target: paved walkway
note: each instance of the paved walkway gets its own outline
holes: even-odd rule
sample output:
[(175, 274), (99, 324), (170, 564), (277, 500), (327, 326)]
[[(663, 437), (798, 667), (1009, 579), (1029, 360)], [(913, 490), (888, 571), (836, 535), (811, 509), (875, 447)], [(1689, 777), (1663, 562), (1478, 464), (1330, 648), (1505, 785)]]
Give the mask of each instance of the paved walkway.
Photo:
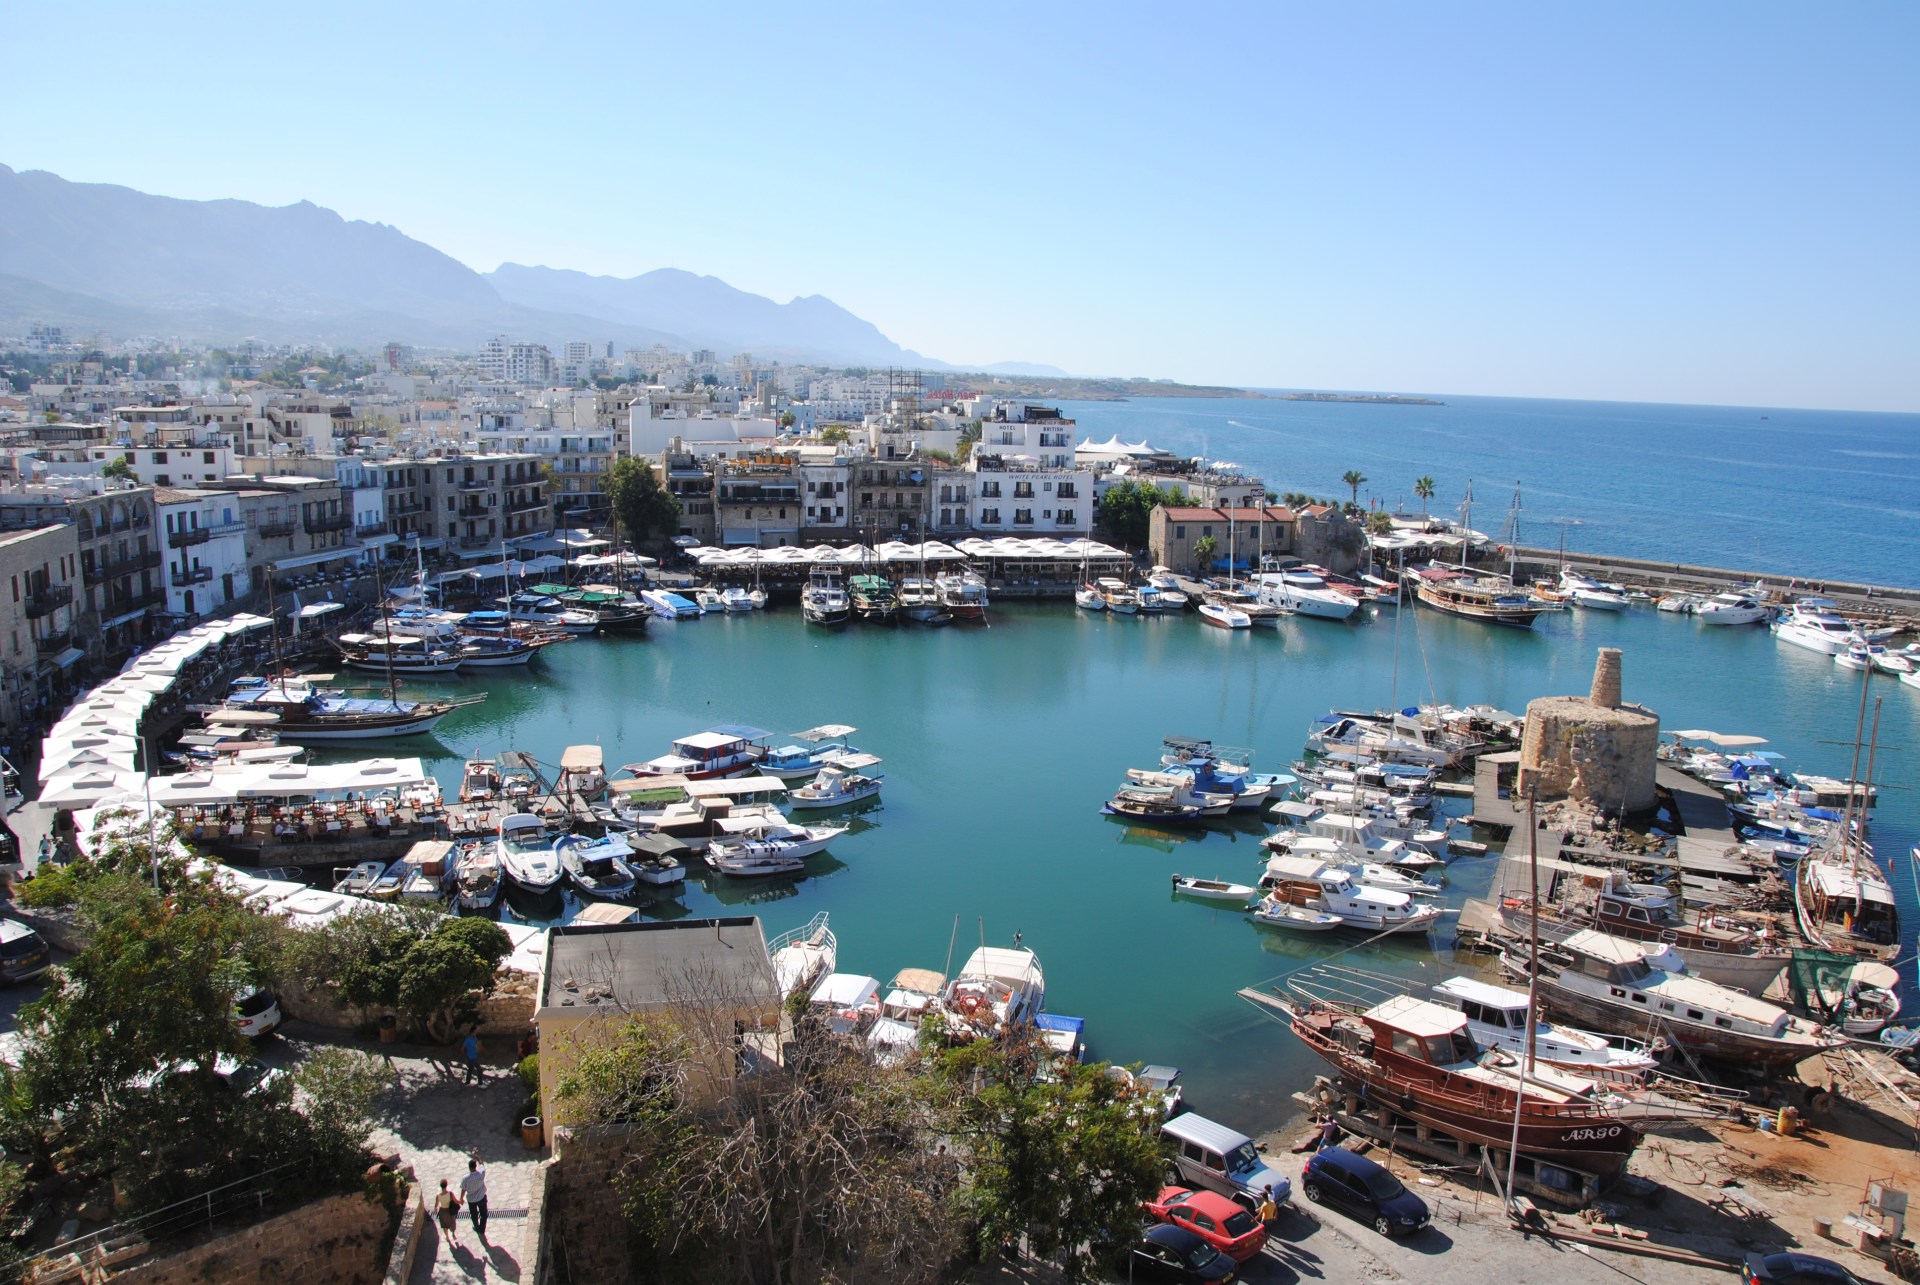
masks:
[(480, 1085), (463, 1084), (464, 1067), (458, 1047), (372, 1046), (337, 1033), (290, 1022), (284, 1033), (289, 1054), (322, 1043), (341, 1043), (383, 1055), (395, 1075), (395, 1085), (376, 1105), (377, 1123), (370, 1144), (378, 1154), (401, 1153), (402, 1163), (413, 1165), (429, 1206), (442, 1177), (453, 1187), (468, 1173), (468, 1150), (476, 1150), (487, 1172), (489, 1226), (484, 1241), (474, 1230), (467, 1210), (461, 1210), (457, 1244), (444, 1236), (431, 1216), (419, 1243), (411, 1285), (465, 1285), (477, 1281), (518, 1282), (531, 1276), (530, 1251), (523, 1243), (531, 1187), (546, 1151), (526, 1151), (518, 1127), (526, 1092), (511, 1064), (513, 1049), (504, 1039), (482, 1042), (486, 1077)]

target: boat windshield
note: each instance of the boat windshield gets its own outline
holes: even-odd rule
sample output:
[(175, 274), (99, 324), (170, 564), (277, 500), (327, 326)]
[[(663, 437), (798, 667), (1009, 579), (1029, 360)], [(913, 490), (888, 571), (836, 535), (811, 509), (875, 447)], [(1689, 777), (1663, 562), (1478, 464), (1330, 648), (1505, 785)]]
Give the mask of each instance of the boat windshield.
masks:
[(1446, 1035), (1438, 1036), (1428, 1040), (1435, 1064), (1442, 1065), (1470, 1061), (1475, 1057), (1477, 1051), (1471, 1037), (1464, 1026)]

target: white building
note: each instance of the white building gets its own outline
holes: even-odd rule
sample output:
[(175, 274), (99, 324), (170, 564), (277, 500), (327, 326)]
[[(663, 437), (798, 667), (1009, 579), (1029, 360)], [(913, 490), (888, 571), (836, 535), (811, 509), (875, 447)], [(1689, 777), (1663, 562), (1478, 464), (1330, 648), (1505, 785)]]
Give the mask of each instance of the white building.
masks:
[(182, 487), (190, 488), (199, 483), (214, 482), (235, 472), (235, 452), (226, 445), (189, 446), (116, 446), (90, 446), (87, 452), (96, 472), (115, 459), (126, 458), (136, 479), (143, 485)]
[(207, 615), (249, 591), (246, 525), (240, 514), (238, 498), (234, 492), (160, 486), (154, 489), (154, 500), (163, 549), (163, 565), (169, 613), (193, 619)]
[[(1040, 465), (1031, 460), (994, 455), (991, 447), (977, 446), (969, 460), (967, 476), (971, 482), (970, 511), (972, 529), (982, 532), (1021, 535), (1041, 534), (1064, 539), (1090, 535), (1093, 523), (1095, 474), (1090, 471)], [(942, 506), (936, 498), (934, 505), (936, 521)], [(945, 483), (950, 475), (942, 473), (938, 482)]]
[(1075, 463), (1074, 420), (1062, 418), (1056, 408), (1023, 403), (993, 407), (990, 417), (983, 417), (981, 439), (975, 449), (1007, 457), (1024, 456), (1045, 467), (1070, 470)]

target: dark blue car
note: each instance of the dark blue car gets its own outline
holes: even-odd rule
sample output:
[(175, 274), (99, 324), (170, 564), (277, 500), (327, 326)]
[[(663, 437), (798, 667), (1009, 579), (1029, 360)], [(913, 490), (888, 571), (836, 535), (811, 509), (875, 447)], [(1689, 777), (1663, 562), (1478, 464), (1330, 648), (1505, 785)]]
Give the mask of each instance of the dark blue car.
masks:
[(1326, 1148), (1309, 1157), (1302, 1171), (1301, 1192), (1313, 1203), (1338, 1207), (1352, 1215), (1370, 1222), (1379, 1233), (1391, 1236), (1409, 1234), (1427, 1226), (1431, 1214), (1425, 1202), (1409, 1190), (1387, 1170), (1370, 1160), (1340, 1148)]

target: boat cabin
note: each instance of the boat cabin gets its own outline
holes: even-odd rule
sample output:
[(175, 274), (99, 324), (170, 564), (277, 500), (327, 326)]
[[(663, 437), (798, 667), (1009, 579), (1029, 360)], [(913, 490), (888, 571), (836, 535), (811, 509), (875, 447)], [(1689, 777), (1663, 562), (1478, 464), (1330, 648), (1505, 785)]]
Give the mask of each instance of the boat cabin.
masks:
[(1562, 974), (1558, 984), (1570, 990), (1607, 1000), (1613, 1007), (1646, 1012), (1648, 1021), (1704, 1027), (1777, 1039), (1787, 1035), (1791, 1015), (1777, 1006), (1681, 973), (1651, 966), (1646, 952), (1636, 944), (1588, 929), (1569, 936), (1561, 946), (1573, 958), (1575, 967)]
[(1456, 977), (1433, 986), (1433, 991), (1439, 1003), (1457, 1009), (1470, 1024), (1477, 1023), (1498, 1029), (1525, 1033), (1529, 1025), (1529, 1013), (1526, 993), (1462, 977)]
[(1473, 1063), (1481, 1052), (1467, 1029), (1467, 1019), (1461, 1012), (1412, 996), (1397, 996), (1363, 1012), (1359, 1017), (1370, 1029), (1375, 1050), (1387, 1050), (1411, 1060), (1445, 1068), (1459, 1068)]
[(1853, 937), (1870, 943), (1891, 944), (1898, 941), (1897, 911), (1890, 886), (1877, 872), (1858, 871), (1851, 863), (1832, 860), (1817, 860), (1803, 863), (1805, 901), (1808, 912), (1823, 925), (1838, 928)]

